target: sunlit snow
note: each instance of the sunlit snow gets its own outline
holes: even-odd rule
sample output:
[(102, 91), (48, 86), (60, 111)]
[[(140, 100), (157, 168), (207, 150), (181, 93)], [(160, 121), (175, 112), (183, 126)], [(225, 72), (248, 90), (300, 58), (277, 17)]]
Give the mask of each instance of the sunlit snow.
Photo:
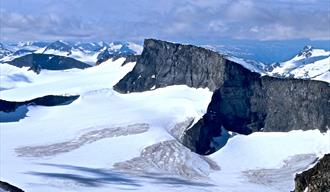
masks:
[[(295, 170), (302, 171), (310, 165), (310, 161), (330, 150), (329, 142), (330, 132), (322, 134), (318, 130), (304, 131), (292, 131), (288, 133), (254, 133), (248, 136), (238, 135), (230, 138), (226, 146), (210, 156), (203, 157), (193, 153), (176, 140), (177, 136), (170, 131), (176, 125), (190, 118), (199, 119), (205, 112), (212, 95), (208, 89), (200, 89), (190, 88), (184, 85), (161, 88), (140, 93), (120, 94), (111, 88), (128, 72), (134, 67), (135, 63), (129, 63), (123, 66), (124, 58), (115, 61), (109, 60), (97, 66), (83, 70), (77, 69), (58, 71), (50, 71), (44, 70), (38, 75), (24, 68), (18, 68), (5, 64), (0, 65), (1, 75), (1, 87), (0, 98), (11, 101), (23, 101), (47, 95), (80, 95), (79, 99), (68, 105), (51, 107), (29, 106), (27, 116), (18, 122), (2, 123), (0, 127), (1, 179), (28, 191), (38, 192), (77, 191), (122, 191), (126, 190), (145, 191), (227, 191), (231, 192), (248, 191), (260, 191), (275, 192), (292, 190)], [(268, 170), (287, 181), (272, 179), (263, 174), (254, 177), (255, 173), (267, 173)], [(293, 167), (284, 173), (279, 171), (283, 165)], [(257, 178), (258, 183), (252, 178)], [(294, 164), (299, 160), (300, 164)]]

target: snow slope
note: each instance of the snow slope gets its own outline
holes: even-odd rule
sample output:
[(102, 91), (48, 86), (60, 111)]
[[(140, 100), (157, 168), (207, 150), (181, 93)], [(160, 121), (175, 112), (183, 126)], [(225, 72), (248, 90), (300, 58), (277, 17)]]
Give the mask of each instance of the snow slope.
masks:
[(299, 78), (303, 78), (319, 80), (330, 82), (330, 51), (319, 49), (312, 48), (311, 46), (306, 46), (303, 51), (302, 51), (297, 55), (291, 59), (287, 61), (280, 63), (276, 66), (268, 73), (269, 75), (278, 76), (290, 77)]
[[(0, 65), (1, 75), (1, 87), (5, 88), (0, 93), (0, 98), (12, 101), (22, 101), (50, 94), (59, 95), (81, 95), (73, 104), (53, 107), (29, 106), (27, 116), (19, 122), (0, 123), (0, 180), (6, 181), (27, 191), (55, 191), (123, 191), (127, 190), (144, 191), (238, 191), (292, 191), (294, 173), (303, 170), (311, 164), (317, 156), (330, 152), (329, 140), (330, 132), (322, 134), (318, 131), (294, 131), (287, 133), (255, 133), (248, 136), (237, 135), (231, 138), (226, 146), (208, 157), (203, 157), (191, 152), (177, 141), (171, 130), (178, 127), (189, 118), (199, 119), (204, 113), (212, 95), (208, 89), (194, 89), (183, 85), (167, 87), (140, 93), (120, 94), (111, 89), (122, 77), (134, 67), (134, 63), (129, 63), (123, 66), (124, 58), (113, 61), (109, 60), (97, 66), (81, 70), (49, 71), (43, 70), (38, 76), (24, 68), (17, 68), (6, 64)], [(285, 179), (285, 181), (267, 177), (266, 173)], [(283, 172), (282, 166), (290, 167)]]
[(254, 72), (259, 73), (262, 75), (265, 75), (265, 68), (266, 68), (265, 64), (253, 60), (249, 60), (236, 57), (232, 56), (227, 56), (226, 58), (231, 61), (237, 63), (241, 65), (247, 69)]
[(13, 52), (5, 48), (3, 44), (1, 42), (0, 44), (0, 59), (4, 58), (2, 57), (6, 57), (6, 56), (11, 54)]

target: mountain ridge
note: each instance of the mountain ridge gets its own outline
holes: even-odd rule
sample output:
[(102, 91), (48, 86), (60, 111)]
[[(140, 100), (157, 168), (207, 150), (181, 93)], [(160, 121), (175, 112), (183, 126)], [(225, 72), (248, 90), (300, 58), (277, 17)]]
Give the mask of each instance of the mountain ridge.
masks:
[[(28, 42), (23, 42), (8, 44), (0, 44), (0, 63), (7, 63), (15, 59), (26, 55), (30, 53), (43, 54), (49, 54), (68, 57), (75, 59), (88, 64), (93, 65), (98, 64), (108, 59), (112, 58), (116, 59), (120, 57), (128, 57), (132, 55), (140, 54), (141, 46), (134, 43), (128, 42), (116, 42), (106, 43), (102, 41), (100, 42), (70, 42), (59, 40), (52, 42), (34, 41)], [(104, 52), (110, 53), (104, 57)]]
[(318, 49), (307, 45), (297, 54), (289, 60), (282, 62), (275, 63), (269, 66), (265, 69), (267, 74), (271, 76), (280, 77), (288, 77), (304, 79), (312, 79), (324, 81), (330, 83), (330, 52), (322, 49)]
[(184, 84), (196, 88), (203, 88), (207, 87), (214, 92), (206, 114), (195, 124), (186, 131), (182, 140), (184, 144), (192, 150), (200, 154), (208, 154), (215, 151), (209, 147), (214, 137), (220, 137), (222, 126), (228, 131), (244, 134), (249, 134), (255, 131), (282, 131), (318, 129), (324, 132), (330, 128), (330, 119), (327, 111), (330, 107), (327, 99), (330, 95), (330, 90), (327, 83), (318, 81), (297, 79), (289, 79), (264, 76), (250, 71), (243, 66), (227, 59), (218, 53), (197, 46), (177, 44), (153, 39), (147, 39), (141, 56), (132, 71), (125, 76), (114, 86), (115, 90), (122, 93), (139, 92), (151, 90), (172, 85)]

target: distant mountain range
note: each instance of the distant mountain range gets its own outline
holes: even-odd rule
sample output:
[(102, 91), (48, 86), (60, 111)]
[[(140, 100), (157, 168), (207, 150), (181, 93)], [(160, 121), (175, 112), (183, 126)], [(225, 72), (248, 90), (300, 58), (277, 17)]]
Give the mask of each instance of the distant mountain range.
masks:
[(73, 43), (59, 40), (54, 42), (44, 42), (40, 41), (32, 42), (23, 42), (7, 44), (1, 43), (0, 46), (0, 63), (8, 62), (20, 57), (30, 54), (34, 53), (39, 54), (47, 54), (68, 57), (72, 58), (85, 63), (89, 65), (94, 65), (103, 61), (110, 58), (114, 57), (132, 55), (140, 54), (142, 51), (142, 46), (129, 42), (111, 42), (113, 43), (97, 42), (85, 43), (79, 42)]
[(325, 81), (330, 83), (330, 51), (322, 49), (315, 48), (309, 45), (307, 45), (300, 51), (294, 56), (290, 59), (286, 61), (271, 63), (273, 64), (268, 65), (258, 61), (245, 59), (232, 56), (227, 56), (227, 59), (240, 64), (246, 68), (250, 70), (261, 74), (266, 75), (277, 77), (288, 78), (311, 79)]
[[(59, 40), (54, 42), (45, 42), (41, 41), (12, 43), (8, 44), (0, 43), (0, 63), (9, 63), (18, 67), (27, 66), (36, 72), (42, 69), (60, 70), (72, 68), (84, 68), (101, 63), (111, 58), (116, 59), (123, 57), (127, 58), (128, 62), (133, 62), (137, 60), (143, 49), (141, 45), (129, 42), (122, 42), (118, 41), (109, 43), (102, 42), (68, 42)], [(250, 46), (237, 46), (233, 45), (223, 46), (214, 46), (204, 45), (203, 47), (216, 51), (224, 55), (227, 59), (240, 64), (252, 71), (265, 75), (280, 77), (287, 77), (319, 80), (328, 81), (330, 74), (330, 51), (313, 47), (309, 45), (305, 46), (301, 51), (297, 51), (295, 56), (288, 60), (274, 62), (270, 64), (265, 63), (259, 60), (253, 50), (245, 49)], [(51, 62), (44, 63), (47, 57), (52, 57)], [(255, 55), (254, 59), (249, 59), (248, 54)], [(22, 64), (27, 61), (28, 59), (28, 63)]]
[(303, 39), (291, 40), (269, 41), (245, 40), (219, 39), (217, 43), (211, 42), (203, 42), (198, 44), (204, 46), (202, 47), (210, 48), (224, 54), (241, 58), (249, 60), (255, 60), (264, 63), (268, 65), (273, 63), (287, 61), (299, 52), (304, 46), (309, 45), (316, 48), (325, 50), (330, 51), (330, 42), (326, 40), (322, 41)]

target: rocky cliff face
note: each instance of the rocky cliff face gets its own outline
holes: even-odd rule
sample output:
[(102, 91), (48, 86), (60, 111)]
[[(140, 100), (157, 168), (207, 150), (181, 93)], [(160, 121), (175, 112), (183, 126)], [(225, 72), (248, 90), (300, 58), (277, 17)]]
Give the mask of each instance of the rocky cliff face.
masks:
[[(229, 131), (244, 134), (249, 134), (255, 131), (282, 131), (318, 129), (323, 132), (327, 131), (330, 126), (330, 119), (329, 115), (330, 103), (329, 104), (330, 92), (328, 83), (307, 80), (287, 79), (280, 79), (266, 76), (260, 77), (248, 73), (239, 73), (237, 69), (234, 76), (230, 76), (234, 79), (226, 80), (222, 86), (215, 91), (208, 107), (207, 112), (198, 122), (186, 131), (183, 137), (183, 143), (194, 151), (200, 154), (209, 154), (213, 152), (217, 149), (212, 143), (215, 138), (221, 138), (224, 134), (220, 131), (222, 127)], [(226, 70), (228, 75), (232, 72)]]
[(202, 48), (190, 45), (186, 45), (176, 44), (158, 40), (148, 39), (144, 41), (144, 48), (142, 54), (138, 59), (134, 69), (115, 85), (114, 89), (122, 93), (146, 91), (155, 88), (165, 87), (171, 85), (185, 84), (191, 87), (207, 87), (213, 91), (218, 87), (220, 87), (223, 82), (222, 74), (224, 70), (224, 64), (226, 61), (223, 56), (215, 52)]
[(248, 135), (254, 131), (281, 131), (318, 129), (322, 131), (328, 130), (330, 126), (330, 116), (329, 112), (330, 106), (330, 89), (328, 83), (316, 81), (292, 79), (283, 79), (264, 76), (250, 71), (239, 64), (228, 60), (223, 56), (215, 52), (202, 48), (190, 45), (175, 44), (163, 41), (147, 39), (142, 54), (133, 70), (115, 85), (115, 90), (123, 93), (144, 91), (167, 86), (183, 84), (196, 88), (207, 87), (214, 93), (205, 115), (194, 125), (185, 131), (182, 142), (193, 151), (202, 154), (210, 154), (217, 149), (217, 141), (225, 134), (220, 130), (225, 130)]
[(330, 106), (330, 88), (328, 83), (318, 81), (291, 79), (283, 79), (273, 78), (265, 76), (261, 78), (262, 86), (265, 96), (262, 100), (266, 101), (264, 106), (267, 116), (265, 119), (264, 131), (286, 131), (302, 129), (303, 130), (318, 129), (322, 132), (329, 130), (330, 126), (330, 116), (329, 112)]
[(313, 167), (301, 173), (296, 175), (295, 180), (295, 188), (294, 192), (328, 192), (330, 189), (330, 154), (326, 154), (323, 158), (321, 158), (317, 164)]

